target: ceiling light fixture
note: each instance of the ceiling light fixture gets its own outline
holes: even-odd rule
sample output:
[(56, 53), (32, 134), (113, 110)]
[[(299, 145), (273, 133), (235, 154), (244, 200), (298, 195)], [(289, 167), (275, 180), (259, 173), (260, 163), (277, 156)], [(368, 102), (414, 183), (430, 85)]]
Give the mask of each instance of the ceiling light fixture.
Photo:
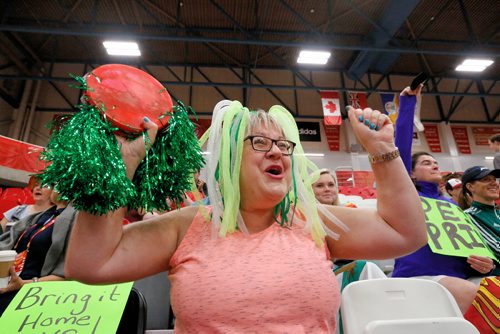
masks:
[(329, 58), (330, 58), (331, 54), (330, 52), (322, 51), (303, 50), (299, 52), (299, 56), (297, 60), (297, 63), (302, 64), (312, 64), (323, 65), (327, 63)]
[(457, 66), (455, 70), (457, 71), (476, 72), (480, 72), (484, 71), (487, 67), (493, 64), (493, 60), (485, 59), (465, 59), (461, 64)]
[(323, 153), (305, 153), (302, 155), (309, 157), (323, 157), (326, 155)]
[(484, 159), (487, 160), (494, 160), (494, 156), (485, 156)]
[(135, 42), (112, 41), (104, 41), (103, 44), (106, 50), (109, 55), (130, 56), (140, 56), (141, 54), (138, 44)]

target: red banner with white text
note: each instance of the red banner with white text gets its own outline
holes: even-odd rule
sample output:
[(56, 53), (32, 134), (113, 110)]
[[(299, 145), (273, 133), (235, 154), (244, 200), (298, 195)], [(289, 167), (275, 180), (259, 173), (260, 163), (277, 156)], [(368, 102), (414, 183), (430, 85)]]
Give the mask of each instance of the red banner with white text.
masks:
[(324, 124), (325, 133), (330, 151), (339, 151), (340, 149), (340, 125), (330, 125)]
[(480, 146), (488, 146), (489, 144), (489, 138), (494, 135), (500, 134), (500, 127), (482, 127), (474, 126), (472, 127), (471, 127), (475, 145)]
[(362, 92), (353, 92), (349, 91), (347, 94), (348, 104), (357, 109), (359, 108), (363, 109), (368, 107), (366, 93)]
[(322, 104), (324, 116), (324, 121), (325, 125), (340, 125), (342, 122), (342, 116), (340, 106), (339, 93), (336, 91), (320, 91), (320, 93)]
[(442, 151), (440, 143), (440, 139), (439, 135), (438, 126), (435, 124), (425, 124), (424, 127), (424, 134), (428, 144), (430, 151), (434, 153), (441, 153)]
[(469, 140), (466, 126), (451, 126), (451, 131), (456, 143), (459, 153), (466, 154), (471, 154), (471, 152)]

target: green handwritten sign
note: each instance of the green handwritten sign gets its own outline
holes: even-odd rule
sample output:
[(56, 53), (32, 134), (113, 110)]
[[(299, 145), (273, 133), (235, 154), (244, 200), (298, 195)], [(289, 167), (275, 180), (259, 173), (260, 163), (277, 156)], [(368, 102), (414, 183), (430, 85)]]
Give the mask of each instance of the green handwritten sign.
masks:
[(432, 251), (436, 253), (447, 255), (467, 257), (471, 255), (486, 256), (494, 259), (495, 257), (481, 237), (480, 233), (470, 219), (471, 218), (457, 206), (446, 201), (420, 197), (426, 220), (428, 236), (428, 243)]
[(115, 333), (132, 287), (132, 282), (128, 283), (109, 285), (87, 285), (73, 281), (58, 281), (54, 282), (44, 282), (25, 284), (9, 305), (0, 320), (1, 333), (44, 334), (104, 334)]

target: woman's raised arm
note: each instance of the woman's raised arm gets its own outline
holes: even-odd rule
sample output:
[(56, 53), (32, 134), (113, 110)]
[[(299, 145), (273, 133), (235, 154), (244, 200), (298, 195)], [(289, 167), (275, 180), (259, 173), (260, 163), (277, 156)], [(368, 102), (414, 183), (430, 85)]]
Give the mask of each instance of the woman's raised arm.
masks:
[[(194, 216), (196, 208), (188, 208), (163, 215), (144, 222), (139, 222), (123, 227), (123, 220), (126, 210), (122, 208), (101, 216), (79, 211), (76, 223), (72, 232), (66, 257), (65, 272), (66, 277), (89, 283), (104, 283), (130, 281), (168, 269), (169, 260), (177, 248), (179, 232)], [(132, 141), (128, 141), (121, 137), (117, 137), (120, 143), (122, 157), (126, 167), (127, 178), (132, 179), (139, 164), (145, 156), (146, 150), (142, 136)], [(155, 123), (145, 118), (143, 125), (153, 143), (158, 129)]]
[(393, 136), (394, 132), (392, 124), (387, 116), (369, 108), (363, 110), (350, 108), (349, 113), (349, 118), (359, 142), (364, 146), (371, 158), (373, 171), (377, 185), (377, 209), (354, 209), (338, 207), (330, 207), (331, 211), (351, 229), (347, 232), (335, 230), (342, 235), (338, 241), (329, 240), (329, 247), (334, 257), (349, 259), (376, 259), (397, 257), (412, 252), (426, 244), (427, 236), (423, 211), (418, 194), (406, 170), (395, 146)]

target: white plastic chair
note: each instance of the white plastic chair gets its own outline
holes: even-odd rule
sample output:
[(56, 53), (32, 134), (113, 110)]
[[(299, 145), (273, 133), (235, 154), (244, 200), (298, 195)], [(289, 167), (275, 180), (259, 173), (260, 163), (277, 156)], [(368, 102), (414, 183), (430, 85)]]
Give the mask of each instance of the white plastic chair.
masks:
[(463, 318), (455, 317), (445, 317), (441, 318), (409, 319), (397, 320), (373, 321), (368, 324), (364, 332), (366, 334), (423, 334), (441, 334), (445, 333), (462, 334), (479, 334), (479, 331), (469, 322)]
[(355, 195), (346, 195), (345, 198), (345, 202), (351, 202), (357, 205), (364, 200), (363, 199), (361, 196)]
[(394, 269), (394, 267), (395, 259), (387, 259), (383, 260), (369, 260), (372, 262), (376, 264), (384, 273), (387, 277), (390, 277)]
[(377, 206), (377, 199), (373, 198), (369, 198), (371, 199), (364, 199), (361, 201), (357, 203), (356, 203), (358, 207), (363, 208), (376, 208)]
[[(344, 275), (349, 275), (345, 286), (347, 286), (355, 280), (361, 280), (374, 279), (387, 278), (387, 277), (377, 264), (369, 261), (354, 261), (334, 270), (338, 283), (342, 290), (343, 285), (344, 281)], [(355, 269), (355, 266), (359, 266), (364, 264), (358, 278), (356, 275), (349, 276), (351, 275), (351, 271)], [(340, 312), (338, 312), (336, 317), (337, 321), (337, 324), (340, 324)], [(338, 325), (335, 333), (337, 334), (341, 333), (341, 329)]]
[[(414, 326), (432, 327), (433, 321), (440, 324), (440, 334), (451, 333), (479, 333), (471, 330), (470, 326), (465, 327), (462, 321), (446, 322), (441, 321), (442, 318), (454, 318), (463, 319), (461, 312), (452, 295), (442, 286), (434, 281), (410, 278), (389, 278), (387, 279), (376, 279), (354, 282), (346, 286), (342, 293), (341, 308), (344, 334), (366, 334), (381, 333), (377, 327), (382, 327), (388, 331), (391, 326), (397, 331), (406, 333)], [(462, 332), (458, 332), (452, 328), (458, 327), (464, 328)], [(428, 333), (424, 329), (421, 333)], [(401, 331), (402, 326), (406, 329)], [(447, 325), (449, 329), (444, 329)]]

